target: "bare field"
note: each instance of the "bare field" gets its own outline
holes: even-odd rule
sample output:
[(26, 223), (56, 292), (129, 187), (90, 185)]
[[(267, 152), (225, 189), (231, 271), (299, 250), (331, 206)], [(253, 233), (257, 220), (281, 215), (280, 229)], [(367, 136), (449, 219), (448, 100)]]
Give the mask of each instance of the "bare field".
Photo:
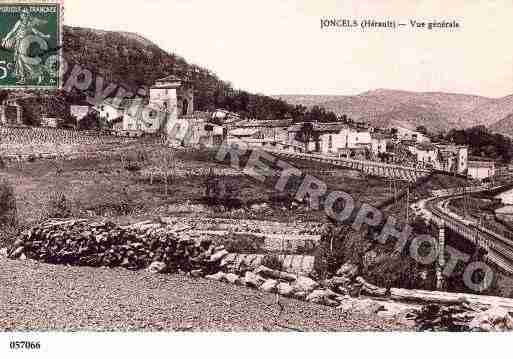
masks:
[(156, 275), (141, 271), (136, 272), (120, 269), (57, 266), (30, 261), (9, 260), (0, 257), (0, 331), (61, 330), (69, 331), (84, 330), (107, 331), (111, 330), (236, 331), (386, 331), (411, 330), (407, 325), (398, 321), (324, 306), (283, 297), (278, 298), (284, 310), (276, 303), (276, 295), (201, 278), (195, 279), (181, 275)]

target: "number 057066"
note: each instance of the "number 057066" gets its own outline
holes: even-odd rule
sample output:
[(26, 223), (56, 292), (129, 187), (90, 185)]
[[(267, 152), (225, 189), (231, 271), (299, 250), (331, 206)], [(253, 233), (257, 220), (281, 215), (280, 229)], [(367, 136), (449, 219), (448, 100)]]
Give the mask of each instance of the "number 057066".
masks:
[(40, 349), (40, 342), (32, 341), (10, 341), (10, 349), (17, 350), (35, 350)]

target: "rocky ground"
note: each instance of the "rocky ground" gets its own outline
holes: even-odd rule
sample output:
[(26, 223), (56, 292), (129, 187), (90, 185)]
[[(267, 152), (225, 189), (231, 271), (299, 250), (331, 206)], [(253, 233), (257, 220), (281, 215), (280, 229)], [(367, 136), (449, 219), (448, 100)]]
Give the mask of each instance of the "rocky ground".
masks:
[(30, 260), (10, 260), (0, 256), (0, 331), (49, 330), (143, 330), (198, 331), (286, 331), (290, 330), (313, 331), (357, 331), (410, 330), (410, 326), (406, 323), (339, 309), (282, 297), (278, 298), (283, 310), (276, 304), (276, 295), (202, 278), (192, 278), (179, 274), (151, 274), (146, 271), (131, 271), (119, 268), (114, 269), (64, 266), (45, 264)]

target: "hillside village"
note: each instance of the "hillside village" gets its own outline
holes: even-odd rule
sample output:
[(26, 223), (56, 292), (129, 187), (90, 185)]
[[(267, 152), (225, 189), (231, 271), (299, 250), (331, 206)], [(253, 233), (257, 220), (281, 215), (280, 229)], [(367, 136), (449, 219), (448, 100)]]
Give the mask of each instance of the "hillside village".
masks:
[[(471, 179), (488, 180), (496, 176), (496, 166), (493, 160), (469, 158), (468, 146), (446, 142), (434, 141), (424, 132), (402, 127), (378, 128), (364, 122), (348, 121), (346, 116), (339, 114), (337, 122), (298, 122), (292, 118), (261, 120), (243, 117), (239, 114), (222, 109), (211, 111), (198, 111), (194, 109), (194, 85), (173, 75), (157, 80), (149, 90), (149, 96), (141, 100), (111, 98), (95, 106), (67, 104), (67, 110), (74, 121), (66, 127), (78, 130), (81, 122), (93, 119), (95, 128), (123, 137), (136, 138), (144, 136), (161, 135), (166, 132), (166, 126), (176, 122), (186, 126), (189, 132), (186, 143), (174, 143), (179, 146), (217, 146), (224, 142), (243, 141), (253, 147), (277, 151), (318, 154), (343, 158), (400, 164), (423, 169), (434, 169), (467, 175)], [(4, 126), (25, 126), (23, 106), (14, 98), (8, 98), (0, 106), (0, 123)], [(66, 121), (51, 114), (51, 106), (42, 104), (36, 122), (43, 128), (62, 128)], [(497, 173), (508, 173), (508, 168), (503, 166)]]

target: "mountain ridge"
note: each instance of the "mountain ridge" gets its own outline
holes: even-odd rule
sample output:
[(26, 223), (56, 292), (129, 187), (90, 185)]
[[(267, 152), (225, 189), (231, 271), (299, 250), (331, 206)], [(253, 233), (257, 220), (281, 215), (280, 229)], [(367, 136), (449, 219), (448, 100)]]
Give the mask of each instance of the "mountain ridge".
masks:
[[(375, 126), (385, 127), (393, 125), (398, 125), (411, 128), (422, 125), (432, 131), (444, 131), (454, 128), (465, 128), (480, 125), (489, 126), (503, 117), (497, 116), (488, 116), (486, 112), (481, 114), (478, 109), (497, 102), (500, 109), (502, 99), (509, 97), (493, 98), (470, 94), (436, 91), (422, 92), (379, 88), (354, 95), (275, 95), (275, 98), (279, 98), (292, 104), (306, 103), (310, 106), (319, 106), (334, 112), (347, 115), (354, 120), (368, 122)], [(511, 106), (506, 106), (505, 113), (513, 113), (513, 102)]]

